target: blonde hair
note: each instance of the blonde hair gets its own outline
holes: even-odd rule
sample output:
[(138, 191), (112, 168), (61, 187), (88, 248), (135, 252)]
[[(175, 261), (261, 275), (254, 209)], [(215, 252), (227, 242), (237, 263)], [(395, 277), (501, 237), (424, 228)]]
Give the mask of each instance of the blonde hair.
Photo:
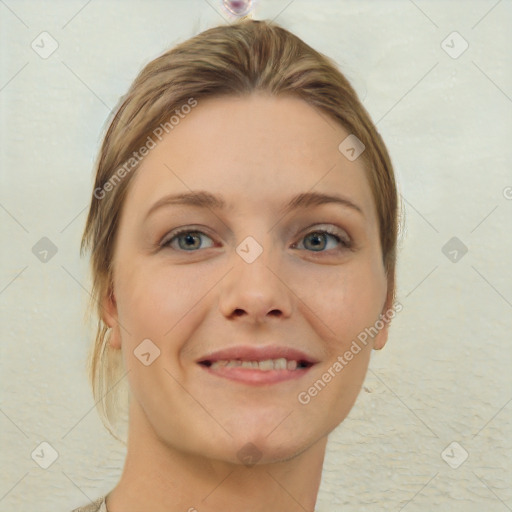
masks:
[(121, 211), (129, 184), (137, 168), (136, 164), (112, 187), (106, 186), (139, 148), (143, 146), (155, 128), (165, 124), (176, 109), (194, 99), (223, 96), (243, 96), (260, 90), (275, 95), (295, 95), (328, 115), (363, 142), (365, 150), (362, 154), (378, 217), (383, 261), (388, 280), (388, 305), (395, 299), (395, 274), (398, 227), (398, 195), (391, 161), (382, 139), (351, 85), (330, 59), (312, 48), (295, 35), (273, 22), (245, 19), (236, 23), (209, 29), (167, 51), (144, 67), (118, 105), (103, 140), (97, 162), (94, 190), (81, 245), (81, 254), (90, 249), (93, 284), (91, 305), (96, 307), (98, 315), (96, 337), (90, 351), (87, 366), (93, 394), (102, 422), (112, 435), (119, 439), (112, 429), (122, 405), (115, 387), (122, 378), (123, 367), (120, 350), (110, 348), (108, 328), (102, 319), (102, 301), (112, 293), (113, 251)]

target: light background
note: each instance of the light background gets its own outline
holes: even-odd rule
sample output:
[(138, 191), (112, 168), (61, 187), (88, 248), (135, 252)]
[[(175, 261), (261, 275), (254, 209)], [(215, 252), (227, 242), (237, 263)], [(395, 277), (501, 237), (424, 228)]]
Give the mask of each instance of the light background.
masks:
[[(512, 108), (512, 1), (259, 1), (254, 18), (273, 19), (337, 62), (356, 89), (389, 148), (403, 195), (406, 216), (399, 260), (398, 298), (405, 308), (393, 322), (387, 347), (373, 356), (365, 387), (349, 417), (330, 437), (317, 509), (323, 511), (512, 511), (512, 334), (512, 172), (511, 168)], [(0, 99), (1, 168), (0, 189), (1, 256), (0, 285), (1, 353), (1, 511), (67, 511), (111, 490), (120, 476), (125, 449), (102, 428), (85, 375), (85, 356), (91, 338), (82, 320), (90, 286), (86, 260), (79, 257), (79, 244), (92, 186), (92, 168), (108, 114), (143, 66), (166, 49), (228, 19), (217, 1), (30, 1), (0, 0), (1, 60)], [(49, 443), (60, 455), (48, 469), (42, 469), (30, 456), (43, 441)], [(60, 46), (44, 60), (30, 46), (42, 31), (48, 31)], [(46, 264), (38, 259), (31, 248), (43, 237), (48, 237), (59, 250)], [(452, 262), (441, 249), (453, 236), (458, 238), (469, 251)], [(457, 59), (452, 57), (464, 44), (453, 36), (441, 43), (456, 30), (470, 45)], [(445, 451), (445, 459), (457, 466), (466, 451), (469, 457), (455, 470), (441, 456), (451, 442), (459, 443)]]

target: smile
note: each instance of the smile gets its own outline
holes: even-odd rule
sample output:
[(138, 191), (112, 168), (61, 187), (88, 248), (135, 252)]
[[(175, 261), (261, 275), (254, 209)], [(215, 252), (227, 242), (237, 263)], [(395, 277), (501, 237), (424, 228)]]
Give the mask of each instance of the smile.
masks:
[(306, 351), (299, 350), (294, 347), (274, 344), (259, 346), (253, 344), (227, 347), (205, 355), (196, 360), (200, 367), (211, 375), (250, 385), (266, 385), (301, 378), (319, 361)]
[(314, 364), (303, 360), (288, 360), (284, 358), (268, 359), (260, 361), (248, 361), (237, 359), (210, 361), (203, 361), (198, 364), (211, 375), (250, 385), (268, 385), (291, 380), (303, 377)]
[(216, 369), (221, 367), (230, 368), (240, 367), (241, 368), (254, 369), (262, 371), (281, 370), (287, 370), (294, 371), (300, 368), (307, 368), (313, 364), (305, 361), (289, 360), (282, 358), (276, 359), (269, 359), (261, 361), (247, 361), (238, 359), (230, 360), (220, 360), (212, 362), (206, 361), (202, 363), (212, 369)]

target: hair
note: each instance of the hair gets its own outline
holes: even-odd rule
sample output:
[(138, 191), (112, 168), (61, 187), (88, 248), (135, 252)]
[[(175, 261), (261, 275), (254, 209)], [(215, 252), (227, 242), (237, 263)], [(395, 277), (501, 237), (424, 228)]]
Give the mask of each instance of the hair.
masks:
[(112, 435), (120, 440), (112, 430), (122, 406), (115, 386), (122, 378), (123, 368), (121, 351), (110, 346), (109, 329), (102, 319), (102, 304), (113, 292), (113, 254), (120, 216), (129, 184), (138, 166), (134, 163), (130, 173), (120, 173), (122, 166), (133, 159), (133, 153), (142, 147), (156, 127), (164, 125), (175, 110), (195, 99), (224, 96), (242, 97), (259, 91), (276, 96), (294, 95), (334, 119), (350, 134), (354, 134), (366, 147), (361, 155), (375, 204), (378, 218), (383, 262), (388, 281), (387, 305), (395, 300), (395, 274), (397, 239), (399, 227), (398, 196), (392, 164), (383, 140), (353, 88), (331, 59), (316, 51), (295, 35), (271, 21), (247, 19), (209, 29), (167, 51), (147, 64), (137, 76), (126, 95), (121, 97), (103, 140), (96, 164), (95, 184), (81, 245), (81, 255), (88, 249), (91, 254), (92, 288), (90, 308), (95, 307), (98, 315), (95, 340), (90, 349), (87, 368), (95, 402), (103, 424)]

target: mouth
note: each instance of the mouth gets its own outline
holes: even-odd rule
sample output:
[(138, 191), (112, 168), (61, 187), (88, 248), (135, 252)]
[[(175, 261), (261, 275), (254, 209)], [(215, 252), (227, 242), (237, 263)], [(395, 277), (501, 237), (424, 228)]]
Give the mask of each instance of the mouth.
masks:
[(201, 359), (197, 363), (211, 375), (253, 385), (272, 384), (302, 377), (318, 362), (301, 352), (289, 348), (261, 347), (239, 347), (217, 352)]
[(221, 368), (239, 368), (252, 369), (265, 372), (276, 370), (282, 370), (295, 371), (298, 369), (308, 368), (314, 364), (304, 360), (290, 360), (283, 358), (279, 358), (277, 359), (269, 359), (261, 361), (250, 361), (238, 359), (212, 361), (208, 360), (201, 361), (198, 363), (214, 370)]

